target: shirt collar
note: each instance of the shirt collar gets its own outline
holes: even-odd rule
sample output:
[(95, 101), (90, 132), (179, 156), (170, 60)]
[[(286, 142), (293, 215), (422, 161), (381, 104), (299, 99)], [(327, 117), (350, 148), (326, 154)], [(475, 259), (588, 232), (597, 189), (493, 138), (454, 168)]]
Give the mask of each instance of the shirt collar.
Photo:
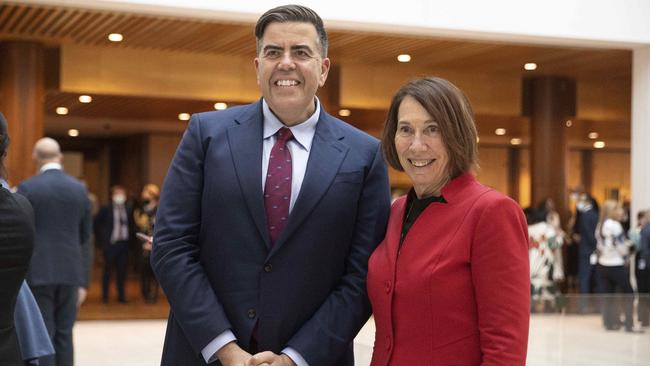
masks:
[(43, 165), (40, 169), (40, 171), (41, 173), (47, 170), (51, 170), (54, 169), (58, 170), (62, 170), (62, 165), (59, 163), (54, 162), (50, 162)]
[[(289, 127), (295, 139), (301, 147), (308, 151), (310, 150), (312, 144), (320, 114), (320, 103), (317, 97), (315, 97), (316, 108), (313, 114), (305, 121), (296, 125)], [(263, 138), (266, 139), (276, 134), (278, 130), (285, 126), (270, 109), (266, 101), (263, 98), (262, 105), (264, 122), (263, 123)]]
[(423, 209), (427, 207), (430, 204), (434, 202), (447, 203), (446, 199), (442, 195), (438, 196), (432, 196), (420, 199), (416, 195), (414, 188), (411, 188), (408, 194), (407, 200), (415, 207)]

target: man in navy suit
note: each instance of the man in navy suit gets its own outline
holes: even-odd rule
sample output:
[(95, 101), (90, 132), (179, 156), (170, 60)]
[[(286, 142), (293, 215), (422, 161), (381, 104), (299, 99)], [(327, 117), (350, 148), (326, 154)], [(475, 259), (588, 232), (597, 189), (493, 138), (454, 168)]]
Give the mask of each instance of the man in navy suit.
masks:
[(111, 274), (115, 268), (116, 278), (116, 284), (118, 295), (118, 301), (121, 303), (126, 303), (125, 285), (127, 272), (128, 256), (128, 250), (133, 237), (135, 225), (133, 217), (133, 209), (131, 204), (127, 200), (127, 193), (124, 187), (118, 185), (111, 187), (111, 203), (101, 208), (95, 218), (94, 224), (95, 238), (98, 245), (103, 249), (104, 259), (104, 267), (102, 279), (102, 299), (105, 304), (109, 299), (109, 288)]
[(377, 140), (326, 113), (314, 93), (325, 83), (330, 64), (327, 54), (327, 36), (320, 18), (312, 9), (291, 5), (271, 9), (259, 19), (256, 27), (257, 55), (254, 62), (263, 99), (256, 103), (193, 116), (173, 159), (165, 181), (157, 217), (151, 263), (171, 305), (162, 360), (162, 365), (260, 365), (353, 365), (352, 340), (370, 315), (365, 282), (368, 258), (384, 235), (390, 203), (388, 178)]
[(25, 181), (18, 186), (18, 192), (29, 200), (34, 210), (36, 229), (34, 251), (27, 276), (27, 280), (41, 311), (46, 326), (55, 348), (56, 355), (40, 359), (40, 365), (73, 366), (73, 353), (72, 330), (79, 305), (84, 301), (89, 280), (89, 271), (88, 266), (90, 252), (88, 246), (91, 229), (91, 210), (86, 191), (81, 182), (63, 172), (61, 164), (62, 156), (58, 143), (50, 138), (42, 138), (36, 142), (33, 155), (39, 167), (39, 174)]

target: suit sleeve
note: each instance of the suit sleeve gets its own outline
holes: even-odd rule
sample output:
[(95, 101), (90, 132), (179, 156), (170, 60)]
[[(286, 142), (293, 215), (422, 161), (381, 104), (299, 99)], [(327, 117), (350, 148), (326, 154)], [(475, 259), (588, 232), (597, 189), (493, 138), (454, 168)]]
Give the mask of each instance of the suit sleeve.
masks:
[(478, 312), (478, 319), (482, 357), (482, 366), (495, 365), (525, 365), (529, 324), (530, 290), (530, 282), (527, 227), (521, 209), (515, 202), (503, 196), (489, 202), (481, 214), (475, 230), (471, 258), (472, 279), (474, 286)]
[(199, 240), (201, 221), (201, 208), (203, 184), (204, 150), (201, 134), (199, 117), (194, 115), (181, 141), (172, 161), (166, 177), (156, 218), (153, 248), (150, 258), (153, 270), (168, 298), (175, 320), (182, 329), (196, 355), (200, 355), (202, 349), (217, 336), (231, 327), (222, 305), (210, 284), (206, 273), (200, 261), (200, 244)]
[(338, 284), (311, 319), (288, 341), (288, 346), (294, 349), (311, 365), (332, 365), (336, 363), (369, 317), (371, 310), (367, 295), (366, 284), (367, 266), (369, 257), (384, 236), (390, 207), (390, 195), (387, 168), (384, 163), (378, 148), (365, 179), (358, 206), (353, 243), (347, 258), (346, 271)]

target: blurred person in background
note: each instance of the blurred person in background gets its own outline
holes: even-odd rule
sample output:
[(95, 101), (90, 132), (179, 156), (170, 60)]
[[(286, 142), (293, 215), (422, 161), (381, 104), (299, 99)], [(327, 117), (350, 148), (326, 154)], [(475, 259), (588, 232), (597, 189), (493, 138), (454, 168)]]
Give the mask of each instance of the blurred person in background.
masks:
[[(160, 195), (160, 190), (158, 186), (154, 184), (146, 184), (141, 193), (139, 206), (134, 209), (134, 220), (137, 232), (152, 238), (155, 223), (155, 219)], [(158, 284), (150, 264), (150, 256), (152, 245), (150, 240), (139, 239), (142, 244), (141, 259), (141, 293), (145, 302), (153, 304), (157, 302), (159, 289)]]
[(440, 78), (429, 77), (414, 80), (403, 86), (392, 99), (382, 139), (384, 157), (390, 166), (407, 174), (413, 186), (409, 193), (393, 203), (386, 236), (370, 258), (367, 284), (376, 326), (375, 344), (372, 359), (372, 366), (387, 365), (525, 365), (529, 324), (530, 288), (528, 257), (528, 236), (525, 218), (518, 204), (502, 194), (479, 183), (474, 176), (477, 159), (477, 133), (470, 105), (462, 91), (448, 81)]
[(103, 303), (108, 303), (110, 290), (110, 279), (114, 270), (116, 275), (116, 284), (119, 303), (127, 303), (125, 286), (127, 273), (129, 246), (133, 237), (134, 231), (133, 211), (132, 206), (127, 200), (127, 190), (122, 186), (116, 185), (111, 188), (111, 203), (101, 208), (95, 218), (95, 239), (99, 247), (103, 248), (104, 258), (104, 266), (102, 278), (102, 299)]
[(597, 244), (595, 234), (599, 218), (599, 210), (598, 205), (593, 197), (586, 193), (580, 192), (576, 204), (576, 217), (573, 229), (573, 241), (578, 243), (578, 276), (579, 292), (582, 295), (579, 300), (579, 309), (580, 313), (585, 313), (589, 311), (587, 294), (597, 292), (600, 288), (600, 279), (596, 272), (596, 266), (597, 262), (596, 249)]
[(638, 310), (638, 319), (642, 326), (646, 327), (650, 326), (650, 210), (646, 210), (642, 212), (642, 216), (639, 220), (639, 236), (636, 266), (636, 272), (637, 286), (639, 295)]
[(617, 293), (623, 293), (622, 300), (625, 314), (624, 327), (627, 332), (633, 332), (633, 290), (630, 283), (628, 258), (632, 244), (625, 236), (620, 220), (624, 216), (623, 207), (615, 200), (606, 200), (603, 204), (595, 232), (597, 243), (598, 267), (604, 299), (603, 312), (603, 322), (606, 330), (617, 330), (621, 327), (619, 303), (619, 297), (613, 295)]
[(39, 174), (21, 183), (17, 191), (29, 200), (34, 210), (36, 231), (34, 251), (27, 276), (27, 281), (37, 302), (56, 352), (54, 356), (45, 357), (40, 360), (40, 364), (48, 366), (68, 366), (74, 364), (73, 338), (72, 330), (79, 306), (84, 302), (90, 280), (87, 268), (90, 252), (88, 245), (92, 227), (91, 209), (86, 190), (82, 183), (64, 172), (61, 164), (62, 154), (58, 143), (53, 139), (45, 137), (35, 143), (33, 155), (39, 169)]
[(557, 309), (559, 296), (560, 295), (558, 283), (564, 279), (564, 275), (562, 261), (562, 247), (564, 243), (564, 239), (561, 233), (551, 224), (547, 221), (548, 215), (545, 209), (539, 206), (536, 208), (530, 208), (526, 210), (528, 224), (530, 269), (531, 277), (531, 311), (548, 311)]

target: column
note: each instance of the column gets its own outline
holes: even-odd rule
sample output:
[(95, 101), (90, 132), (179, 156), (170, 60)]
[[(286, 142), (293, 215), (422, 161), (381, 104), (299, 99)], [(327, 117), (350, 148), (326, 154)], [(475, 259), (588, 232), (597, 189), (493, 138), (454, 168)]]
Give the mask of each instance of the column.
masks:
[(336, 65), (331, 65), (325, 85), (321, 88), (319, 90), (317, 94), (322, 105), (328, 113), (334, 116), (338, 116), (338, 112), (340, 108), (340, 90), (341, 86), (340, 75), (340, 66)]
[(585, 149), (580, 151), (581, 161), (581, 183), (585, 191), (591, 193), (593, 184), (593, 151)]
[(44, 48), (40, 43), (20, 41), (0, 42), (0, 109), (8, 121), (11, 142), (5, 162), (10, 183), (14, 186), (35, 173), (35, 164), (32, 159), (32, 149), (35, 142), (43, 136), (44, 104)]
[(574, 80), (564, 77), (548, 76), (529, 78), (524, 80), (522, 101), (524, 115), (530, 116), (531, 146), (530, 150), (531, 164), (531, 204), (536, 205), (548, 196), (553, 199), (563, 222), (568, 218), (567, 166), (568, 152), (566, 126), (564, 121), (575, 115), (576, 101), (576, 85)]
[(636, 218), (638, 210), (650, 209), (650, 167), (649, 163), (650, 149), (650, 45), (633, 51), (632, 99), (631, 158), (631, 211), (632, 225), (636, 225)]
[(508, 147), (508, 195), (516, 201), (520, 201), (519, 183), (520, 173), (521, 175), (520, 160), (521, 156), (520, 149), (516, 147)]

